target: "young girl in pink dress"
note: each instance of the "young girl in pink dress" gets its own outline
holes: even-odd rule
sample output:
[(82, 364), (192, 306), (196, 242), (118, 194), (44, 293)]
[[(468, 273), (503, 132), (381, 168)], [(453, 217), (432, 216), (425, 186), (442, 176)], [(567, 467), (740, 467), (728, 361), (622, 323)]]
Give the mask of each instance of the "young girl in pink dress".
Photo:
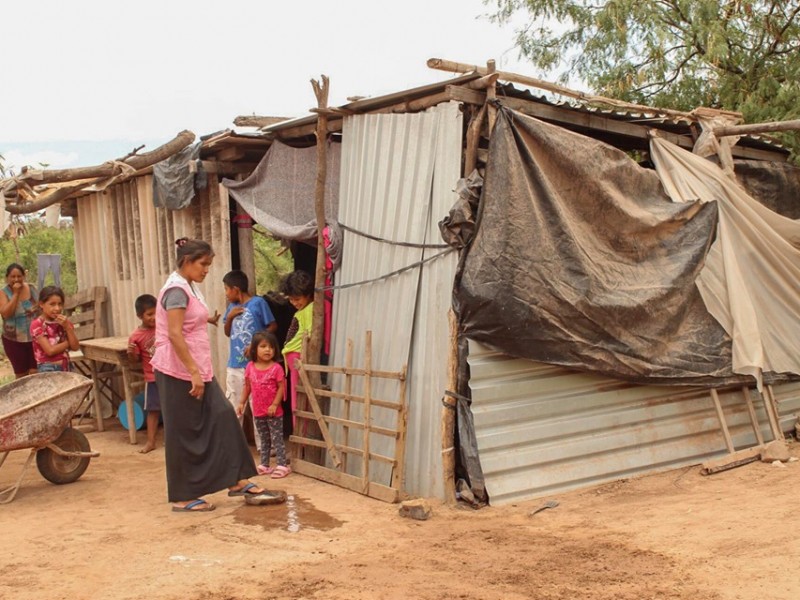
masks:
[[(270, 332), (259, 332), (254, 335), (249, 350), (250, 361), (245, 368), (243, 391), (237, 413), (243, 414), (249, 397), (251, 397), (252, 411), (257, 431), (261, 441), (260, 450), (261, 463), (257, 468), (259, 474), (270, 474), (273, 479), (284, 478), (292, 472), (287, 464), (283, 434), (283, 411), (281, 403), (285, 392), (285, 377), (282, 365), (275, 360), (280, 354), (277, 338)], [(277, 467), (270, 467), (270, 456), (271, 448), (275, 449)]]

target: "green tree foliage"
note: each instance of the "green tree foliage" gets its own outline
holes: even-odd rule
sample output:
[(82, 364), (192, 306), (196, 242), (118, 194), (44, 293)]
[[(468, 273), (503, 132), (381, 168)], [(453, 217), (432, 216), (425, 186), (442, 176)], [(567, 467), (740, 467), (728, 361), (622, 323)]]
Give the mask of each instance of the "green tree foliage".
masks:
[(558, 72), (558, 81), (565, 83), (570, 79), (582, 79), (598, 94), (653, 106), (689, 110), (701, 106), (741, 111), (747, 122), (798, 119), (800, 113), (800, 0), (757, 1), (753, 0), (620, 0), (605, 2), (574, 0), (485, 0), (485, 4), (497, 7), (492, 19), (506, 23), (514, 14), (525, 13), (530, 17), (528, 26), (517, 32), (516, 44), (538, 69)]
[(269, 291), (277, 290), (280, 279), (293, 270), (292, 256), (286, 247), (282, 246), (281, 242), (273, 237), (260, 226), (254, 226), (254, 238), (256, 281), (256, 292), (262, 295)]
[[(59, 228), (50, 228), (40, 219), (34, 218), (11, 223), (7, 232), (0, 240), (0, 268), (4, 277), (6, 267), (11, 263), (18, 262), (28, 270), (28, 281), (36, 283), (38, 276), (37, 267), (37, 254), (61, 254), (61, 286), (67, 295), (77, 291), (77, 278), (73, 231), (70, 221), (63, 221)], [(16, 246), (11, 234), (15, 227), (17, 233)], [(44, 283), (53, 284), (52, 276), (48, 276)]]

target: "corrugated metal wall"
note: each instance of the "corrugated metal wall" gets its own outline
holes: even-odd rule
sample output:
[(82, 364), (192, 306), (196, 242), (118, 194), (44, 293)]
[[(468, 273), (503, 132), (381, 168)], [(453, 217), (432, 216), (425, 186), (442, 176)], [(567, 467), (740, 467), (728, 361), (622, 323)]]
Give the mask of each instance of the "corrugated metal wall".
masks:
[[(703, 389), (650, 386), (641, 386), (592, 374), (587, 374), (503, 355), (471, 341), (469, 363), (471, 371), (472, 408), (481, 462), (491, 503), (500, 504), (635, 475), (699, 463), (713, 456), (725, 454), (725, 445), (709, 392)], [(733, 390), (719, 394), (735, 446), (739, 449), (756, 444), (741, 390)], [(800, 409), (800, 382), (774, 387), (785, 431), (792, 426)], [(752, 391), (765, 440), (771, 438), (760, 396)]]
[[(231, 257), (229, 204), (226, 190), (220, 188), (214, 175), (208, 174), (208, 188), (199, 191), (189, 208), (179, 211), (154, 208), (152, 197), (152, 176), (143, 176), (112, 186), (102, 193), (94, 193), (78, 199), (78, 213), (74, 220), (78, 287), (82, 289), (93, 286), (106, 286), (109, 299), (106, 315), (107, 328), (110, 336), (128, 335), (139, 323), (134, 310), (136, 296), (146, 293), (157, 295), (167, 276), (175, 267), (175, 239), (183, 236), (207, 240), (217, 253), (211, 269), (201, 288), (213, 315), (214, 310), (224, 313), (225, 303), (221, 278), (231, 267)], [(220, 327), (209, 327), (214, 355), (214, 370), (221, 385), (225, 384), (225, 366), (228, 354), (228, 341)]]
[[(381, 281), (335, 292), (331, 364), (344, 365), (347, 337), (355, 341), (355, 365), (363, 366), (365, 330), (373, 331), (373, 369), (398, 371), (405, 362), (409, 365), (407, 396), (409, 408), (405, 482), (404, 489), (411, 494), (438, 496), (443, 494), (439, 430), (441, 401), (446, 382), (446, 363), (448, 336), (447, 311), (450, 305), (456, 256), (453, 252), (424, 266)], [(381, 238), (397, 241), (434, 244), (442, 244), (437, 224), (455, 202), (454, 186), (460, 174), (462, 118), (457, 104), (447, 103), (419, 114), (361, 115), (344, 119), (339, 219), (344, 225)], [(344, 284), (377, 278), (442, 250), (411, 248), (384, 244), (345, 231), (343, 262), (335, 283)], [(397, 399), (398, 382), (385, 381), (373, 386), (373, 397), (389, 400)], [(394, 411), (373, 408), (373, 425), (395, 428)], [(369, 440), (372, 450), (389, 455), (387, 437), (373, 435)], [(389, 484), (390, 471), (373, 462), (374, 481)], [(353, 431), (349, 443), (358, 447), (362, 440)], [(352, 473), (360, 474), (357, 460), (350, 463)], [(333, 389), (342, 391), (342, 382), (334, 377)], [(341, 430), (333, 430), (341, 442)]]

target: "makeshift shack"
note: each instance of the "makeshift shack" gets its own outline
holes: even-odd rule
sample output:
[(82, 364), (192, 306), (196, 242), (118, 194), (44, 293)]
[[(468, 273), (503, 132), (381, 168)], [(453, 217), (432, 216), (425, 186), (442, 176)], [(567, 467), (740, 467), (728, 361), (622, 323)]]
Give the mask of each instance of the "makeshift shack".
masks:
[[(317, 115), (269, 124), (250, 136), (226, 131), (204, 139), (193, 156), (177, 161), (204, 175), (204, 184), (194, 179), (188, 205), (174, 209), (154, 207), (152, 173), (141, 169), (124, 181), (66, 202), (75, 220), (80, 287), (100, 285), (108, 287), (112, 333), (123, 335), (134, 327), (133, 300), (140, 292), (156, 292), (172, 267), (173, 239), (185, 235), (207, 239), (218, 253), (203, 290), (213, 309), (225, 310), (220, 281), (225, 270), (239, 267), (252, 274), (252, 242), (243, 213), (285, 239), (303, 244), (316, 238), (316, 175), (320, 166), (314, 134), (321, 121), (326, 141), (325, 218), (329, 233), (326, 291), (333, 296), (325, 368), (307, 359), (303, 387), (315, 400), (301, 411), (293, 438), (297, 470), (389, 501), (412, 494), (454, 499), (456, 478), (463, 497), (501, 503), (701, 461), (770, 439), (793, 427), (800, 405), (800, 386), (780, 360), (746, 374), (734, 371), (734, 356), (743, 357), (696, 287), (719, 227), (718, 201), (677, 203), (685, 182), (666, 188), (654, 170), (637, 164), (626, 151), (652, 162), (651, 142), (692, 150), (700, 137), (704, 115), (612, 104), (582, 94), (571, 102), (533, 95), (499, 78), (570, 98), (569, 91), (538, 80), (435, 60), (433, 65), (468, 74), (427, 86), (317, 110)], [(761, 203), (793, 219), (799, 216), (797, 169), (785, 163), (789, 153), (768, 138), (745, 134), (735, 145), (723, 144), (720, 158)], [(224, 369), (228, 341), (216, 332), (215, 371)], [(327, 368), (327, 381), (313, 379)], [(450, 306), (458, 316), (451, 327)]]

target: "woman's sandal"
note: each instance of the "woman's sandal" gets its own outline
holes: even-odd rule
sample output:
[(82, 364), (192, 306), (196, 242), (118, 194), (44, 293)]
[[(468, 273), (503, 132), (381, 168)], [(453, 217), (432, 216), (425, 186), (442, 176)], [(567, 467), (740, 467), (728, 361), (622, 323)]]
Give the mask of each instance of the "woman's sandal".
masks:
[(292, 472), (290, 467), (286, 466), (278, 465), (273, 471), (271, 475), (271, 479), (278, 479), (283, 478), (287, 476)]
[(241, 496), (256, 495), (261, 494), (265, 491), (252, 482), (249, 482), (242, 487), (238, 489), (228, 491), (228, 496)]
[(183, 506), (172, 506), (172, 512), (207, 512), (215, 510), (215, 506), (202, 499), (198, 499), (190, 502)]

